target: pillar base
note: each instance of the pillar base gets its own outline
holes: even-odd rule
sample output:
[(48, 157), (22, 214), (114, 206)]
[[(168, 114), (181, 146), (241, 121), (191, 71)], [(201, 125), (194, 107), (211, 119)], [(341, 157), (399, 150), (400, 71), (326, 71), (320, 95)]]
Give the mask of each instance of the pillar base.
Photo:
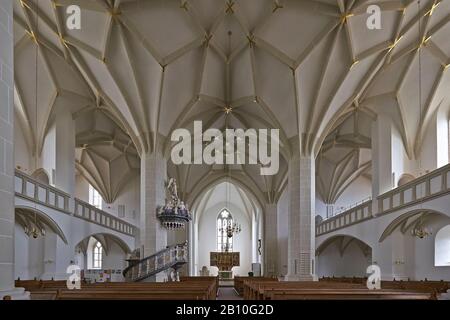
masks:
[(24, 290), (26, 289), (23, 288), (14, 288), (10, 290), (8, 290), (0, 291), (0, 300), (3, 300), (4, 297), (7, 296), (11, 297), (12, 300), (30, 300), (30, 292)]

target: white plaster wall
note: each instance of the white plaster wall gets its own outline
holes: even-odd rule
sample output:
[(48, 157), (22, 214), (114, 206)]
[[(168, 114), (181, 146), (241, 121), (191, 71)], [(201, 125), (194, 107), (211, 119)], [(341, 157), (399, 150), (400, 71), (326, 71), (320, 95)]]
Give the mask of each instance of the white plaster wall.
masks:
[[(217, 275), (218, 269), (215, 267), (210, 267), (210, 252), (217, 251), (216, 248), (217, 243), (216, 240), (216, 220), (219, 213), (226, 203), (219, 203), (203, 212), (200, 218), (198, 226), (198, 269), (200, 270), (203, 266), (207, 266), (210, 270), (210, 274)], [(233, 268), (233, 274), (242, 276), (247, 275), (250, 270), (251, 272), (251, 225), (248, 216), (237, 207), (230, 203), (228, 208), (233, 217), (234, 220), (241, 224), (242, 232), (234, 236), (233, 243), (233, 251), (240, 252), (240, 266)]]
[[(337, 200), (334, 206), (334, 212), (338, 212), (341, 207), (346, 208), (360, 202), (365, 199), (371, 196), (372, 188), (371, 181), (364, 177), (359, 176), (354, 182), (350, 184)], [(321, 216), (326, 216), (326, 211), (325, 214)], [(318, 207), (315, 211), (317, 212)]]
[(126, 266), (127, 264), (125, 260), (126, 259), (126, 255), (124, 251), (115, 243), (110, 241), (107, 254), (103, 254), (102, 265), (102, 269), (119, 269), (123, 270)]
[(371, 263), (371, 257), (369, 256), (365, 257), (361, 250), (356, 243), (351, 243), (346, 249), (343, 255), (341, 256), (338, 248), (335, 242), (329, 245), (317, 258), (318, 265), (316, 270), (319, 277), (327, 276), (346, 277), (361, 277), (366, 275), (365, 273), (367, 268)]
[(56, 125), (52, 124), (45, 138), (42, 152), (41, 163), (41, 167), (45, 169), (49, 174), (50, 184), (54, 185), (52, 173), (54, 169), (55, 171), (56, 165), (56, 151), (55, 147), (56, 141), (55, 131), (55, 126)]
[(140, 216), (140, 177), (136, 176), (126, 184), (117, 198), (113, 203), (109, 204), (103, 201), (102, 208), (103, 210), (116, 216), (118, 216), (118, 205), (125, 205), (125, 217), (121, 217), (121, 219), (139, 226)]
[(326, 205), (320, 196), (318, 192), (316, 192), (316, 200), (315, 205), (316, 215), (319, 215), (323, 217), (321, 218), (326, 218)]
[(437, 113), (436, 118), (436, 125), (438, 145), (437, 148), (437, 167), (443, 166), (449, 163), (449, 120), (448, 111), (441, 108)]
[[(435, 267), (435, 239), (437, 231), (443, 227), (450, 224), (450, 220), (442, 217), (432, 220), (431, 227), (434, 233), (430, 236), (422, 239), (416, 238), (412, 238), (414, 242), (415, 253), (414, 266), (410, 269), (414, 270), (414, 278), (417, 279), (442, 280), (450, 281), (450, 266), (445, 266)], [(450, 246), (449, 248), (446, 250), (450, 250)]]
[(15, 279), (20, 278), (24, 280), (37, 278), (39, 280), (44, 272), (44, 256), (45, 251), (44, 238), (39, 236), (36, 240), (35, 238), (26, 236), (22, 227), (16, 224), (15, 227), (15, 248), (14, 252), (15, 262)]
[(14, 155), (15, 167), (28, 174), (32, 174), (32, 161), (30, 152), (24, 136), (19, 122), (16, 117), (15, 121), (14, 132)]
[(438, 111), (436, 111), (426, 129), (422, 144), (421, 155), (421, 166), (424, 172), (433, 170), (449, 163), (449, 120), (448, 107), (446, 108), (441, 107)]
[(75, 181), (76, 185), (75, 186), (75, 197), (83, 201), (88, 202), (89, 202), (89, 184), (85, 178), (81, 175), (80, 174), (76, 174)]
[(15, 224), (15, 252), (14, 256), (15, 262), (15, 280), (19, 277), (22, 279), (30, 279), (29, 262), (29, 249), (28, 240), (29, 242), (28, 236), (26, 236), (21, 226)]
[[(109, 204), (103, 201), (102, 206), (102, 210), (118, 217), (118, 205), (125, 205), (125, 217), (120, 218), (135, 225), (139, 225), (140, 217), (139, 213), (140, 211), (140, 196), (139, 192), (140, 188), (140, 179), (138, 175), (126, 184), (117, 198), (113, 203)], [(75, 196), (79, 199), (89, 203), (89, 183), (82, 175), (77, 174), (76, 179)]]

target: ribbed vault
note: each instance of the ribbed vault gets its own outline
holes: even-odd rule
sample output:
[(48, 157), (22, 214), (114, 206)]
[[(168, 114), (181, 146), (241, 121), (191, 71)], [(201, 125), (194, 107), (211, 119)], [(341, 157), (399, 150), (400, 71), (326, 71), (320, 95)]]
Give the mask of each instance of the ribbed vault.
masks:
[[(16, 113), (31, 149), (38, 155), (55, 109), (64, 108), (74, 113), (86, 108), (105, 110), (118, 128), (133, 142), (137, 153), (150, 152), (166, 144), (173, 129), (191, 126), (192, 120), (203, 120), (205, 127), (280, 128), (284, 154), (287, 158), (291, 149), (288, 141), (300, 141), (302, 152), (318, 155), (324, 141), (326, 146), (335, 131), (350, 114), (366, 115), (371, 118), (382, 112), (390, 115), (399, 129), (409, 156), (414, 159), (420, 151), (425, 130), (436, 109), (449, 105), (450, 65), (450, 49), (448, 38), (450, 31), (450, 0), (420, 0), (420, 8), (415, 0), (382, 1), (345, 0), (151, 0), (17, 0), (15, 4), (15, 95)], [(286, 172), (286, 167), (268, 184), (264, 177), (257, 177), (262, 181), (250, 181), (271, 199), (284, 183)], [(82, 8), (82, 30), (68, 30), (65, 23), (66, 7), (74, 3)], [(382, 30), (368, 30), (366, 6), (376, 3), (382, 10)], [(199, 168), (201, 172), (191, 175), (196, 170), (180, 168), (178, 174), (186, 192), (192, 188), (191, 177), (201, 177), (212, 168)], [(99, 191), (108, 199), (113, 199), (117, 189), (106, 182), (103, 191), (98, 182)], [(334, 187), (334, 191), (321, 191), (332, 200), (341, 192), (342, 187)], [(94, 142), (84, 141), (92, 152), (100, 147)], [(355, 144), (366, 145), (367, 141), (358, 136)], [(252, 169), (248, 169), (243, 179), (251, 180)], [(344, 159), (348, 154), (349, 148), (343, 148)], [(356, 170), (365, 171), (360, 162)], [(423, 71), (419, 81), (419, 64)], [(37, 96), (34, 78), (38, 80)]]
[(139, 174), (140, 160), (137, 152), (129, 136), (118, 127), (105, 112), (98, 109), (84, 110), (76, 115), (76, 168), (102, 196), (107, 203), (113, 202), (125, 186), (131, 179)]

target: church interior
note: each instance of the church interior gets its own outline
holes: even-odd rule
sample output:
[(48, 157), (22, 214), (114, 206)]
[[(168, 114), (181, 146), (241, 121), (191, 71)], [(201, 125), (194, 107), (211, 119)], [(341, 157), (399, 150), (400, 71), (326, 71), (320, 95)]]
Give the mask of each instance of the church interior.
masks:
[[(205, 300), (450, 299), (450, 0), (1, 0), (0, 13), (0, 300)], [(234, 131), (231, 141), (223, 139)]]

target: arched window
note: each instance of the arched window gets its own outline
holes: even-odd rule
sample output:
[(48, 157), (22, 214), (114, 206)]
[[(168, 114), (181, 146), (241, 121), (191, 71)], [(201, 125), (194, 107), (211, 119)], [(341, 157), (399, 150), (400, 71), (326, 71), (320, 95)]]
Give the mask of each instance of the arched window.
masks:
[(102, 198), (98, 191), (91, 185), (89, 185), (89, 204), (101, 210), (102, 208)]
[(98, 241), (97, 241), (94, 246), (93, 255), (93, 268), (96, 269), (101, 269), (102, 267), (102, 257), (103, 249), (101, 243)]
[(450, 266), (450, 225), (447, 225), (438, 231), (435, 237), (435, 266)]
[(232, 251), (233, 247), (233, 237), (227, 237), (227, 227), (233, 225), (233, 219), (231, 214), (228, 210), (224, 209), (217, 217), (217, 251), (219, 252)]

